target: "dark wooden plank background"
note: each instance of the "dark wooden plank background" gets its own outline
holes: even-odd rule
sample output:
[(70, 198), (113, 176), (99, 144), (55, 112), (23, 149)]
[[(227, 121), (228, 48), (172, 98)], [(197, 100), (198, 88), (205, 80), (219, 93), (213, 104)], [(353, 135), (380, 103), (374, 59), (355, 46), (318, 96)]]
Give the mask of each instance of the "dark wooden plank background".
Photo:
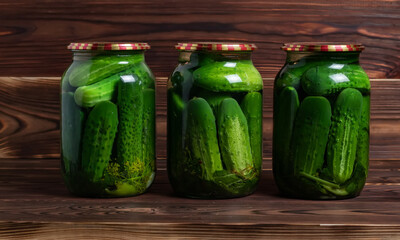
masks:
[(309, 0), (305, 1), (293, 0), (280, 1), (268, 0), (262, 1), (212, 0), (190, 1), (179, 0), (133, 1), (110, 0), (94, 1), (71, 0), (67, 1), (41, 0), (33, 1), (22, 0), (18, 1), (0, 1), (0, 75), (5, 76), (60, 76), (70, 62), (70, 54), (66, 49), (67, 44), (74, 41), (147, 41), (154, 47), (147, 55), (149, 64), (158, 77), (165, 77), (173, 70), (178, 55), (173, 48), (176, 42), (201, 40), (256, 42), (260, 49), (254, 53), (254, 62), (264, 77), (274, 77), (284, 61), (284, 53), (278, 49), (283, 42), (300, 41), (324, 41), (361, 42), (367, 46), (361, 60), (371, 78), (400, 78), (400, 13), (400, 1), (396, 0), (347, 0), (331, 1)]

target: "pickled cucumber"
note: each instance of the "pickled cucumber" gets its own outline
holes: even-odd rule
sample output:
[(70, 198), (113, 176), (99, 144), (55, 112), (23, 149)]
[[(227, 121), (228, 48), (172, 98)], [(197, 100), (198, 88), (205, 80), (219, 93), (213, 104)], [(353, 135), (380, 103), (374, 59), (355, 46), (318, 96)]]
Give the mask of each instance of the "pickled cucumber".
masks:
[(101, 179), (110, 159), (113, 145), (118, 125), (118, 113), (117, 106), (111, 102), (105, 101), (97, 104), (90, 113), (87, 119), (82, 140), (82, 169), (87, 179), (92, 182), (96, 182)]
[(183, 150), (186, 135), (187, 115), (186, 107), (193, 81), (192, 76), (193, 69), (196, 66), (190, 62), (185, 64), (180, 64), (171, 75), (168, 84), (168, 93), (167, 136), (168, 139), (167, 144), (167, 152), (168, 159), (167, 164), (168, 174), (171, 184), (175, 185), (175, 182), (181, 181), (182, 177), (182, 169), (180, 164), (182, 164), (185, 154)]
[(196, 96), (199, 97), (203, 98), (206, 100), (213, 110), (214, 115), (217, 116), (219, 107), (221, 103), (224, 99), (232, 97), (231, 94), (223, 92), (219, 93), (207, 91), (202, 89), (200, 89), (196, 92)]
[(262, 121), (263, 118), (262, 113), (263, 109), (262, 108), (262, 101), (263, 101), (261, 93), (257, 92), (252, 92), (247, 94), (244, 98), (241, 103), (241, 108), (246, 118), (248, 126), (250, 140), (251, 150), (255, 167), (259, 172), (262, 165), (262, 140), (263, 136)]
[(61, 121), (61, 131), (62, 135), (61, 148), (63, 158), (62, 160), (64, 168), (66, 174), (76, 173), (79, 167), (81, 151), (81, 141), (82, 133), (84, 125), (85, 115), (83, 111), (75, 104), (74, 95), (72, 92), (66, 92), (62, 94)]
[(144, 60), (144, 56), (140, 54), (134, 55), (119, 56), (113, 55), (99, 55), (92, 58), (91, 60), (85, 61), (73, 68), (69, 76), (69, 82), (71, 86), (75, 87), (79, 87), (93, 84), (106, 78), (117, 73), (130, 68), (134, 65)]
[(315, 183), (329, 192), (320, 192), (326, 195), (330, 194), (337, 197), (353, 197), (359, 195), (365, 183), (366, 177), (366, 170), (361, 164), (356, 162), (354, 167), (354, 171), (351, 177), (344, 183), (339, 185), (317, 177), (310, 175), (302, 173), (302, 176), (307, 178), (312, 181), (315, 181)]
[(211, 91), (218, 92), (228, 92), (251, 91), (258, 91), (262, 90), (263, 86), (262, 78), (250, 60), (244, 61), (245, 60), (239, 61), (232, 60), (232, 62), (216, 62), (212, 64), (205, 65), (197, 69), (193, 73), (194, 84), (200, 87)]
[(212, 180), (214, 172), (218, 171), (223, 169), (220, 155), (220, 151), (218, 147), (217, 132), (214, 115), (210, 106), (203, 98), (196, 98), (189, 101), (187, 106), (188, 118), (187, 133), (186, 166), (185, 165), (186, 171), (192, 172), (195, 175), (200, 177), (205, 180)]
[(219, 144), (221, 151), (222, 159), (227, 170), (238, 175), (245, 176), (255, 168), (252, 155), (251, 150), (248, 126), (246, 118), (236, 100), (232, 98), (227, 98), (221, 102), (217, 119), (218, 129)]
[(311, 175), (315, 175), (319, 169), (321, 169), (324, 163), (324, 155), (328, 138), (329, 131), (331, 123), (331, 107), (329, 101), (323, 97), (306, 97), (300, 105), (295, 120), (291, 142), (290, 153), (291, 160), (295, 170), (294, 174), (298, 174), (302, 172)]
[(355, 88), (363, 92), (367, 92), (370, 88), (369, 81), (364, 80), (369, 78), (366, 74), (358, 64), (332, 64), (328, 65), (315, 66), (309, 69), (303, 74), (301, 81), (301, 85), (305, 92), (310, 95), (317, 96), (325, 96), (340, 93), (343, 89), (350, 88)]
[(138, 64), (131, 67), (127, 69), (130, 72), (136, 77), (140, 80), (143, 87), (144, 88), (154, 89), (155, 87), (155, 82), (154, 80), (155, 78), (153, 74), (145, 62), (143, 61)]
[(361, 114), (359, 130), (359, 133), (357, 145), (356, 160), (358, 162), (363, 166), (366, 171), (366, 176), (368, 171), (369, 165), (369, 134), (370, 112), (370, 97), (369, 95), (367, 96), (363, 96), (363, 100)]
[(143, 92), (143, 131), (142, 136), (143, 160), (151, 164), (152, 169), (154, 169), (155, 155), (156, 157), (155, 150), (155, 97), (155, 93), (154, 89), (144, 89)]
[(275, 91), (279, 94), (285, 87), (289, 86), (295, 88), (296, 90), (300, 88), (300, 81), (303, 74), (310, 68), (315, 65), (315, 62), (311, 62), (306, 64), (303, 60), (302, 62), (298, 62), (286, 64), (278, 74), (277, 73), (275, 84)]
[(298, 107), (299, 107), (299, 100), (296, 89), (293, 87), (285, 87), (279, 95), (277, 99), (273, 100), (279, 103), (279, 108), (276, 108), (274, 114), (274, 122), (273, 141), (274, 145), (273, 148), (273, 160), (275, 175), (284, 176), (288, 175), (293, 174), (293, 165), (289, 158), (290, 146), (293, 128)]
[(142, 149), (143, 121), (143, 93), (141, 83), (138, 79), (128, 75), (129, 76), (122, 76), (118, 84), (118, 113), (120, 121), (118, 129), (117, 146), (117, 158), (119, 163), (123, 166), (132, 163), (142, 161), (143, 152)]
[(86, 107), (92, 107), (98, 103), (104, 101), (109, 101), (116, 98), (117, 86), (120, 79), (120, 74), (116, 74), (94, 84), (87, 86), (83, 86), (76, 89), (75, 96), (75, 101), (79, 106)]
[(333, 179), (337, 183), (342, 183), (348, 180), (351, 176), (353, 171), (356, 155), (358, 134), (359, 132), (359, 125), (363, 101), (363, 97), (359, 91), (351, 88), (347, 88), (341, 92), (337, 98), (333, 109), (332, 124), (329, 135), (329, 139), (327, 149), (327, 159), (328, 167)]

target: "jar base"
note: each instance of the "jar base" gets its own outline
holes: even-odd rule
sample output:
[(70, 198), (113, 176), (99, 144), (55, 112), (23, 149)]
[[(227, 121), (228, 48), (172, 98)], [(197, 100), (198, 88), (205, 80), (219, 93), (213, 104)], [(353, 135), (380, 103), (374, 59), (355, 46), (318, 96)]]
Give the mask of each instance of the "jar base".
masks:
[(175, 192), (176, 195), (183, 198), (198, 199), (208, 200), (213, 199), (217, 199), (215, 200), (222, 199), (232, 199), (245, 197), (251, 195), (255, 192), (255, 190), (248, 193), (235, 195), (228, 196), (226, 195), (223, 196), (219, 195), (200, 195), (190, 194), (180, 193), (176, 191)]
[(288, 194), (281, 192), (280, 191), (280, 195), (287, 198), (295, 199), (308, 200), (321, 201), (343, 200), (355, 198), (359, 196), (360, 194), (360, 193), (352, 195), (344, 196), (317, 196), (313, 197), (313, 196), (294, 195)]

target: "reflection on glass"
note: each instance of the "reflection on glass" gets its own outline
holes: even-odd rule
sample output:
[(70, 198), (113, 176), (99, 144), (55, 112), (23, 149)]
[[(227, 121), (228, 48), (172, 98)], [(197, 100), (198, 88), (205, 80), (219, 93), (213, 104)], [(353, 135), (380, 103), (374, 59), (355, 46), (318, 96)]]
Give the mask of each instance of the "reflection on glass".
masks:
[(121, 75), (121, 80), (126, 83), (130, 82), (134, 82), (137, 80), (133, 77), (135, 76), (129, 75), (123, 75), (122, 77)]
[(329, 76), (335, 83), (348, 82), (350, 81), (347, 76), (342, 73), (336, 73), (338, 74), (333, 74)]
[(229, 75), (225, 76), (226, 78), (229, 82), (229, 83), (233, 83), (242, 82), (242, 80), (239, 75), (235, 74), (231, 74), (233, 75)]
[(343, 68), (344, 66), (344, 64), (339, 64), (333, 63), (335, 64), (332, 64), (328, 67), (331, 69), (335, 69), (339, 70)]
[(224, 64), (224, 67), (228, 67), (232, 68), (236, 67), (236, 63), (234, 62), (228, 62)]

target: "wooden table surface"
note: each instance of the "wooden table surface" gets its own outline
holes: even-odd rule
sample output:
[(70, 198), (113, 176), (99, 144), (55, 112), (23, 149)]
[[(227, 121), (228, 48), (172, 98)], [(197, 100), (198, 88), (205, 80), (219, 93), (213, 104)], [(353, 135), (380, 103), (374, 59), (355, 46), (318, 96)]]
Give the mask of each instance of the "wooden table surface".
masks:
[(257, 191), (252, 195), (243, 198), (223, 200), (199, 200), (176, 197), (169, 184), (164, 166), (160, 166), (154, 183), (148, 193), (136, 197), (113, 199), (100, 199), (80, 198), (70, 195), (63, 184), (59, 168), (59, 159), (48, 160), (11, 159), (0, 162), (0, 239), (130, 239), (134, 237), (147, 238), (187, 238), (191, 237), (245, 238), (269, 237), (287, 239), (336, 239), (340, 238), (363, 239), (389, 239), (400, 238), (400, 160), (373, 160), (366, 186), (359, 198), (336, 201), (315, 201), (290, 199), (281, 197), (273, 181), (270, 159), (265, 159), (261, 182)]

